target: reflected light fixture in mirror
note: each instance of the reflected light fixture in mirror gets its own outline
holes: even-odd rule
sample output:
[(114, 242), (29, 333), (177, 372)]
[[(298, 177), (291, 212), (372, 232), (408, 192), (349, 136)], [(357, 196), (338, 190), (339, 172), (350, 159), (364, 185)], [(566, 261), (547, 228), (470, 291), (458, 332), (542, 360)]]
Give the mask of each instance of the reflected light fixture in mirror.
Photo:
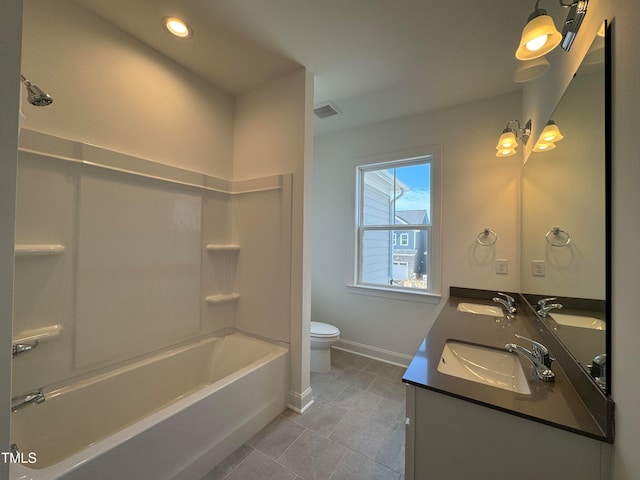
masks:
[(515, 71), (512, 80), (516, 83), (526, 83), (546, 73), (550, 67), (550, 65), (546, 58), (543, 56), (531, 60), (521, 61)]
[(537, 153), (544, 152), (554, 149), (556, 147), (555, 143), (563, 139), (564, 137), (561, 133), (557, 125), (554, 120), (549, 120), (540, 135), (540, 136), (533, 149), (533, 151)]
[(167, 30), (172, 34), (180, 38), (189, 38), (193, 36), (193, 31), (189, 24), (183, 20), (177, 17), (164, 17), (162, 21)]

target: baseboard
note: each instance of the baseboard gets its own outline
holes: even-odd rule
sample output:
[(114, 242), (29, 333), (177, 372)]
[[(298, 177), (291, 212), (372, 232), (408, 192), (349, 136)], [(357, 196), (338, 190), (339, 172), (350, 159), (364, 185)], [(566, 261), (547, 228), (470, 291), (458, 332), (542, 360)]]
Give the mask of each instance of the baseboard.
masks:
[(376, 347), (360, 343), (342, 339), (340, 339), (332, 348), (345, 351), (384, 362), (396, 365), (406, 368), (414, 357), (407, 355)]
[(301, 414), (305, 412), (313, 403), (313, 398), (311, 386), (301, 393), (290, 391), (289, 390), (287, 407), (297, 413)]

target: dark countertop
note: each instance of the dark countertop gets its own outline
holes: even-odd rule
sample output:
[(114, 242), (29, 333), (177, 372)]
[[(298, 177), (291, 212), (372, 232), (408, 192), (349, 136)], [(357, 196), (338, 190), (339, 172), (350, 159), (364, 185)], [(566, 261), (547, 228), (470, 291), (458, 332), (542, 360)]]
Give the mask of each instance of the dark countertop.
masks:
[[(488, 316), (456, 311), (459, 302), (481, 303), (496, 306), (495, 302), (470, 297), (456, 296), (448, 299), (436, 321), (403, 376), (403, 382), (438, 392), (566, 430), (606, 442), (607, 437), (584, 404), (559, 364), (555, 361), (551, 366), (555, 374), (555, 382), (545, 382), (537, 380), (530, 380), (531, 395), (525, 395), (481, 384), (441, 373), (437, 369), (446, 340), (454, 340), (503, 349), (506, 343), (517, 343), (530, 350), (531, 345), (524, 340), (515, 338), (516, 333), (540, 342), (544, 343), (524, 312), (527, 306), (517, 303), (518, 313), (512, 322)], [(528, 360), (519, 355), (525, 373), (532, 373), (532, 365)]]

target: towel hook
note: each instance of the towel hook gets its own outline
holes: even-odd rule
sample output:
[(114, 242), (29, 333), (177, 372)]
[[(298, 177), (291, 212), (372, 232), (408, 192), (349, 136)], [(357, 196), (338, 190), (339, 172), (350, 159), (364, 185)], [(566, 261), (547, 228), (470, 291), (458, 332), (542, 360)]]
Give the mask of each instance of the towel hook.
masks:
[(571, 237), (569, 233), (559, 227), (554, 227), (550, 230), (549, 230), (545, 236), (547, 243), (553, 247), (563, 247), (569, 245), (571, 241)]
[(483, 246), (493, 246), (496, 242), (498, 237), (496, 233), (488, 228), (485, 227), (482, 232), (479, 233), (476, 239), (477, 243)]

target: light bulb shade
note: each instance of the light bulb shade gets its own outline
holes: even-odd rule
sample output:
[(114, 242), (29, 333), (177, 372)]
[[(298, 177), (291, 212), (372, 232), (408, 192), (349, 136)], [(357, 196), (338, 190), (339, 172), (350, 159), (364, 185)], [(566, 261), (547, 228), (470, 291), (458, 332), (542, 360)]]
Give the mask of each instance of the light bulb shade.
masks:
[(498, 145), (495, 147), (499, 150), (503, 149), (514, 149), (517, 145), (517, 140), (513, 130), (509, 129), (505, 129), (501, 135), (499, 139)]
[(520, 60), (531, 60), (542, 56), (548, 53), (556, 47), (562, 39), (562, 36), (556, 28), (552, 18), (542, 9), (538, 9), (530, 16), (527, 24), (523, 30), (519, 46), (516, 52), (516, 57)]
[(503, 149), (498, 147), (496, 155), (498, 157), (508, 157), (512, 156), (516, 154), (516, 152), (515, 148), (508, 149), (508, 148)]
[(555, 122), (549, 121), (543, 130), (540, 136), (539, 142), (547, 143), (560, 141), (564, 138)]
[(533, 152), (540, 153), (552, 150), (552, 149), (557, 148), (556, 147), (555, 143), (551, 142), (547, 142), (540, 140), (536, 143), (536, 144), (533, 149)]

